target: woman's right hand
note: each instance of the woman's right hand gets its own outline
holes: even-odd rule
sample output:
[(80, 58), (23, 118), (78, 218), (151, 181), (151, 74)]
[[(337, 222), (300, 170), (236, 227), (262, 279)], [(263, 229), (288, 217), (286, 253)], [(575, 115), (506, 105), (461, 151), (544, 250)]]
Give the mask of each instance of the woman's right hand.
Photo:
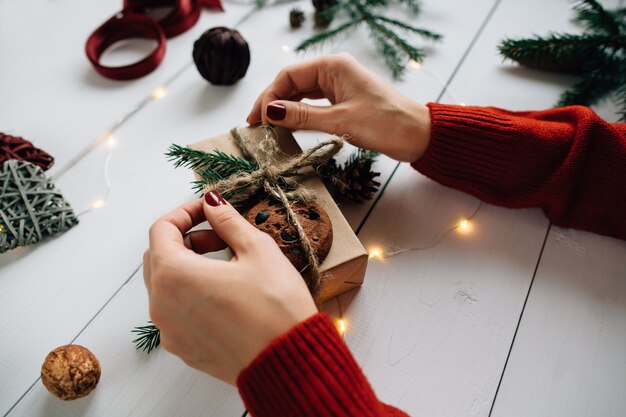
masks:
[[(400, 93), (387, 83), (369, 71), (348, 54), (335, 54), (290, 66), (281, 71), (276, 78), (258, 97), (246, 122), (252, 124), (259, 122), (283, 126), (292, 129), (318, 130), (340, 136), (348, 135), (352, 144), (364, 148), (378, 151), (400, 161), (413, 162), (421, 158), (427, 149), (430, 138), (430, 113), (428, 108), (413, 101)], [(304, 98), (316, 99), (327, 98), (332, 106), (315, 106), (299, 102)]]

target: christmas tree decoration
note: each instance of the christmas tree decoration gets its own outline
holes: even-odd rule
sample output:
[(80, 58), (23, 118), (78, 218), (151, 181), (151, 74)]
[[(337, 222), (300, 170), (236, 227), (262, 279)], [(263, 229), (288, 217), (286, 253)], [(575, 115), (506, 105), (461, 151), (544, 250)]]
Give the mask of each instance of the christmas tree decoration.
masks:
[(14, 159), (31, 162), (44, 170), (50, 169), (54, 162), (54, 158), (42, 150), (37, 148), (30, 142), (21, 137), (17, 137), (5, 134), (0, 132), (0, 164), (8, 160)]
[(317, 166), (316, 170), (335, 199), (340, 201), (344, 201), (362, 203), (367, 200), (371, 200), (380, 187), (380, 183), (374, 179), (380, 175), (380, 173), (372, 171), (372, 165), (379, 154), (376, 152), (358, 148), (347, 160), (343, 166), (338, 165), (334, 157), (323, 164)]
[[(441, 41), (441, 35), (425, 29), (416, 27), (410, 23), (385, 16), (382, 12), (389, 7), (393, 0), (315, 0), (314, 5), (316, 9), (316, 24), (319, 28), (329, 24), (336, 16), (343, 16), (348, 20), (333, 28), (327, 29), (305, 40), (295, 48), (298, 53), (319, 47), (330, 41), (355, 30), (362, 24), (366, 25), (377, 50), (390, 70), (394, 79), (401, 79), (410, 61), (421, 63), (425, 56), (425, 50), (412, 45), (410, 40), (407, 36), (415, 35), (431, 41)], [(416, 17), (420, 10), (419, 0), (398, 0), (397, 2), (407, 7), (410, 14)]]
[(95, 388), (99, 381), (101, 374), (101, 369), (100, 364), (96, 356), (88, 349), (80, 345), (74, 345), (70, 344), (57, 347), (49, 353), (45, 359), (41, 369), (41, 380), (47, 390), (57, 397), (63, 400), (73, 400), (86, 396)]
[(203, 33), (201, 37), (195, 41), (193, 49), (193, 60), (200, 74), (213, 85), (232, 85), (245, 76), (247, 70), (250, 63), (250, 53), (248, 44), (238, 31), (224, 27), (215, 27)]
[(504, 39), (498, 47), (501, 55), (529, 68), (545, 71), (567, 73), (579, 76), (580, 80), (562, 94), (557, 105), (582, 105), (589, 106), (614, 93), (620, 107), (621, 120), (626, 121), (626, 8), (614, 10), (606, 10), (595, 0), (583, 0), (577, 2), (574, 8), (575, 15), (574, 20), (584, 26), (584, 34), (564, 34), (552, 33), (544, 37), (537, 36), (525, 39)]
[(9, 160), (0, 165), (0, 221), (0, 254), (19, 246), (27, 246), (38, 242), (46, 237), (55, 235), (63, 232), (78, 224), (78, 220), (69, 204), (63, 197), (61, 193), (39, 167), (29, 162), (14, 160)]
[(296, 29), (301, 27), (303, 22), (305, 21), (305, 16), (303, 12), (299, 9), (295, 8), (290, 11), (289, 19), (291, 28)]

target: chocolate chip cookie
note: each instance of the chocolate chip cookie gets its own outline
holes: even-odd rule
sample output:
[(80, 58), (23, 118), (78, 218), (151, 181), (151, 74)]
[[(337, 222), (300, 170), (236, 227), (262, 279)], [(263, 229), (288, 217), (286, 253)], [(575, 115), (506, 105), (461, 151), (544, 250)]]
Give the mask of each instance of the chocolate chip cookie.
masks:
[[(275, 240), (282, 251), (296, 268), (301, 271), (308, 265), (308, 260), (302, 248), (294, 228), (288, 221), (285, 209), (280, 202), (270, 198), (262, 201), (251, 208), (245, 216), (248, 221), (260, 230), (270, 235)], [(324, 260), (331, 248), (333, 237), (332, 225), (328, 215), (318, 204), (306, 205), (302, 203), (296, 203), (291, 206), (296, 214), (301, 225), (309, 239), (320, 263)]]

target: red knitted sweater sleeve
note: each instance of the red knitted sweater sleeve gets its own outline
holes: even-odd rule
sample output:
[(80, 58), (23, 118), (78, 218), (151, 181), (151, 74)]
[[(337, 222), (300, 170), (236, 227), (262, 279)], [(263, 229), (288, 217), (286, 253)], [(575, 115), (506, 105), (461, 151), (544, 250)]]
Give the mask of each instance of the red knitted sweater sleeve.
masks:
[(294, 327), (290, 331), (274, 340), (239, 376), (237, 382), (240, 394), (251, 416), (260, 417), (408, 417), (405, 413), (379, 401), (330, 319), (324, 314), (318, 314)]
[(541, 207), (549, 219), (556, 225), (582, 229), (626, 240), (626, 124), (608, 124), (587, 107), (576, 106), (533, 112), (513, 112), (495, 108), (469, 107), (429, 103), (432, 123), (431, 141), (424, 157), (411, 165), (422, 173), (443, 184), (472, 194), (490, 203), (512, 208), (529, 207)]

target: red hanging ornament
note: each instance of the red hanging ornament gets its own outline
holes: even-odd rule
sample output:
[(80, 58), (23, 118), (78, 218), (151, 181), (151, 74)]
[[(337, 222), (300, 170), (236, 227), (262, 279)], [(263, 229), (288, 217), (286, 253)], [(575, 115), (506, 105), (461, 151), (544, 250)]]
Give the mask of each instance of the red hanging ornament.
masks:
[(36, 147), (30, 142), (21, 137), (16, 137), (4, 134), (0, 132), (0, 164), (1, 164), (8, 160), (16, 159), (30, 162), (40, 167), (44, 170), (50, 169), (54, 162), (54, 158), (44, 151)]

